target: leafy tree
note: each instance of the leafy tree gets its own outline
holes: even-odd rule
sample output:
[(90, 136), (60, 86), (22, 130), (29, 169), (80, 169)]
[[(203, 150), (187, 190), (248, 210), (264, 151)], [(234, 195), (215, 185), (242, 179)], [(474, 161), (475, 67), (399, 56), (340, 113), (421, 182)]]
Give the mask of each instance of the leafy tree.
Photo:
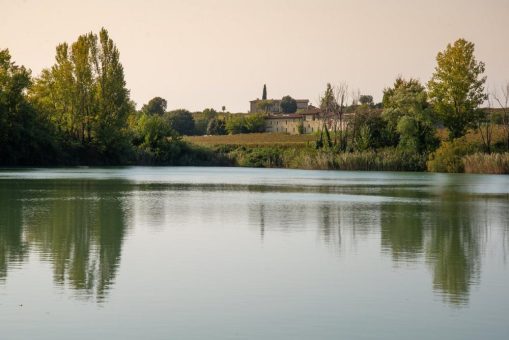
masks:
[(265, 120), (264, 116), (259, 114), (254, 114), (256, 115), (250, 115), (246, 117), (245, 122), (246, 132), (251, 133), (258, 133), (265, 132)]
[(119, 51), (109, 36), (107, 31), (103, 28), (98, 35), (91, 33), (80, 36), (70, 47), (66, 42), (58, 45), (56, 51), (56, 63), (49, 69), (45, 69), (30, 92), (30, 98), (38, 110), (45, 113), (61, 134), (75, 141), (79, 141), (82, 145), (91, 146), (102, 155), (103, 159), (110, 161), (119, 161), (121, 156), (127, 152), (126, 136), (127, 118), (130, 112), (134, 109), (129, 99), (129, 92), (126, 87), (123, 68), (119, 58)]
[(264, 84), (263, 89), (262, 96), (262, 100), (267, 100), (267, 91), (266, 84)]
[(194, 125), (194, 130), (193, 135), (197, 135), (198, 136), (207, 134), (207, 129), (209, 121), (209, 120), (201, 118), (198, 118), (194, 117), (195, 124)]
[(178, 158), (181, 152), (181, 138), (178, 134), (172, 127), (169, 121), (158, 115), (153, 115), (143, 114), (140, 118), (137, 124), (136, 137), (134, 143), (138, 148), (140, 152), (139, 156), (141, 161), (145, 163), (170, 163)]
[(382, 116), (379, 111), (369, 109), (364, 107), (365, 108), (357, 108), (356, 112), (349, 120), (349, 125), (352, 131), (353, 145), (355, 150), (375, 149), (384, 147), (397, 145), (398, 140), (395, 137), (394, 133), (390, 133), (387, 122)]
[(257, 103), (257, 110), (258, 110), (267, 114), (272, 108), (272, 107), (274, 104), (275, 103), (271, 100), (262, 100)]
[(387, 122), (389, 131), (396, 134), (399, 138), (399, 146), (406, 150), (419, 152), (430, 151), (427, 149), (435, 147), (437, 143), (434, 133), (435, 130), (433, 125), (431, 109), (427, 101), (427, 94), (424, 87), (416, 79), (405, 80), (401, 78), (397, 78), (393, 87), (385, 90), (383, 101), (384, 104), (383, 117)]
[(209, 120), (213, 118), (217, 117), (218, 114), (217, 111), (212, 108), (207, 108), (203, 110), (202, 114), (205, 119)]
[(264, 116), (260, 114), (248, 115), (237, 114), (229, 117), (226, 122), (226, 129), (229, 134), (251, 133), (264, 132), (265, 130), (265, 120)]
[(0, 164), (6, 165), (27, 164), (47, 164), (53, 161), (57, 151), (54, 141), (53, 131), (42, 116), (37, 115), (33, 107), (28, 101), (25, 94), (31, 83), (30, 71), (23, 66), (19, 66), (12, 62), (9, 50), (0, 50)]
[(226, 121), (226, 129), (229, 135), (230, 134), (236, 134), (247, 133), (247, 130), (245, 126), (245, 119), (242, 114), (238, 114), (234, 115), (231, 115)]
[(485, 72), (485, 66), (483, 62), (478, 62), (474, 55), (474, 44), (463, 39), (458, 39), (453, 45), (449, 44), (444, 52), (439, 52), (436, 59), (437, 63), (434, 74), (428, 83), (429, 95), (435, 111), (448, 129), (450, 138), (457, 138), (465, 135), (467, 129), (473, 127), (478, 117), (478, 107), (488, 98), (483, 89), (487, 77), (481, 75)]
[(223, 135), (227, 134), (225, 121), (223, 119), (213, 118), (209, 121), (207, 128), (207, 134), (210, 135)]
[(284, 113), (295, 113), (297, 110), (297, 104), (296, 100), (289, 96), (284, 96), (281, 101), (280, 104), (281, 108)]
[(174, 130), (181, 135), (193, 135), (195, 130), (195, 122), (192, 114), (188, 110), (182, 109), (172, 111), (166, 114), (171, 127)]
[(339, 106), (336, 99), (332, 86), (330, 83), (328, 83), (325, 90), (324, 94), (320, 99), (320, 108), (325, 114), (329, 114), (333, 113), (337, 110)]
[(167, 106), (167, 101), (164, 99), (160, 97), (154, 97), (146, 104), (142, 107), (142, 111), (148, 114), (153, 114), (162, 115), (165, 113)]
[[(320, 133), (320, 140), (316, 143), (318, 149), (324, 146), (332, 146), (333, 142), (330, 136), (327, 126), (326, 122), (331, 116), (335, 117), (335, 114), (340, 110), (340, 106), (337, 101), (332, 85), (328, 83), (325, 90), (324, 94), (320, 99), (320, 108), (322, 112), (322, 121), (323, 119), (322, 129)], [(323, 135), (325, 132), (326, 143), (323, 142)]]
[(362, 105), (373, 106), (374, 104), (373, 100), (373, 96), (369, 95), (361, 95), (359, 98), (359, 103)]

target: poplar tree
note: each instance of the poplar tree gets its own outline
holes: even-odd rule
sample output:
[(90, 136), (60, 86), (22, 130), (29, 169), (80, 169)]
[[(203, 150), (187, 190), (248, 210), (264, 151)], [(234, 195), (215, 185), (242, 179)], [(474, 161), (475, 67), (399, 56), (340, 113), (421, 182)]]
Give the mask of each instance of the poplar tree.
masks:
[(474, 44), (463, 39), (459, 39), (453, 44), (448, 44), (447, 48), (443, 52), (439, 52), (436, 59), (437, 63), (434, 74), (428, 83), (429, 97), (436, 113), (443, 123), (448, 128), (450, 139), (461, 137), (466, 133), (468, 129), (474, 127), (477, 119), (479, 118), (479, 107), (487, 98), (484, 88), (486, 77), (482, 76), (485, 70), (485, 64), (476, 60), (474, 53)]
[(132, 109), (132, 105), (129, 100), (129, 92), (126, 87), (123, 67), (120, 61), (119, 51), (110, 37), (107, 30), (103, 28), (98, 35), (90, 33), (79, 36), (70, 46), (66, 43), (59, 44), (56, 49), (55, 63), (51, 68), (43, 70), (30, 92), (30, 97), (40, 111), (44, 113), (60, 132), (84, 145), (93, 145), (104, 155), (119, 155), (119, 148), (125, 143), (124, 132), (127, 122), (127, 115)]

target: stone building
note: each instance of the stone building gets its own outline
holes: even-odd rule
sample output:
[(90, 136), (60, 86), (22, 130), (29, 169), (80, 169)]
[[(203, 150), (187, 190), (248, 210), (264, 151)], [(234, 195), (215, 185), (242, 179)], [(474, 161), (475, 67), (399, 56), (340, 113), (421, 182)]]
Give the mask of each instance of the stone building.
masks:
[[(272, 104), (267, 111), (269, 112), (267, 113), (280, 113), (282, 112), (280, 104), (281, 104), (281, 99), (269, 99)], [(309, 104), (309, 100), (307, 99), (296, 99), (297, 107), (297, 111), (301, 110), (305, 110), (308, 109)], [(255, 113), (260, 111), (258, 106), (259, 104), (262, 100), (261, 99), (258, 99), (250, 101), (250, 113)]]
[(323, 123), (325, 122), (329, 130), (333, 131), (335, 123), (338, 130), (344, 129), (346, 126), (346, 121), (350, 118), (351, 114), (345, 114), (343, 122), (343, 126), (340, 126), (338, 121), (331, 117), (327, 118), (322, 116), (320, 110), (316, 108), (312, 108), (305, 111), (293, 114), (269, 114), (266, 118), (265, 123), (266, 129), (264, 131), (274, 133), (282, 133), (297, 134), (301, 133), (306, 134), (318, 132), (323, 127)]

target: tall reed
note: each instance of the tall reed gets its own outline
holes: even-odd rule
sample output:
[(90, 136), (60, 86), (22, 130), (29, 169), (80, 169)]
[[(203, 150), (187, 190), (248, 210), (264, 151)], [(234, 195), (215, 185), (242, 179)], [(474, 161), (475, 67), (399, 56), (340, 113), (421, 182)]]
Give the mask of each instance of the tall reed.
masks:
[(464, 165), (464, 169), (466, 173), (472, 173), (495, 174), (509, 174), (509, 153), (502, 153), (488, 154), (477, 153), (465, 156), (463, 159)]

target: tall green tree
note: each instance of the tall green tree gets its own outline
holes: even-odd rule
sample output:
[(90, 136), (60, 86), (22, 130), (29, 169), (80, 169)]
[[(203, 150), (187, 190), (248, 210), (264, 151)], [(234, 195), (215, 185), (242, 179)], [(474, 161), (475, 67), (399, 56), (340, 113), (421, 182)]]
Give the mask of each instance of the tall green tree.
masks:
[(387, 122), (389, 130), (392, 134), (396, 134), (399, 139), (399, 146), (404, 149), (409, 151), (421, 153), (435, 147), (437, 142), (434, 136), (434, 128), (432, 116), (432, 111), (428, 103), (426, 91), (424, 87), (418, 80), (412, 79), (406, 80), (399, 77), (396, 80), (392, 88), (385, 89), (383, 98), (384, 108), (382, 115)]
[(437, 65), (434, 73), (431, 79), (428, 83), (429, 95), (431, 101), (438, 116), (443, 121), (444, 126), (448, 128), (450, 139), (460, 137), (464, 135), (468, 129), (474, 127), (479, 112), (478, 108), (487, 98), (484, 88), (486, 78), (483, 74), (485, 70), (485, 63), (477, 61), (474, 55), (474, 44), (463, 39), (459, 39), (437, 55)]
[(123, 67), (120, 61), (120, 53), (104, 27), (98, 35), (91, 33), (79, 36), (77, 40), (70, 45), (63, 43), (57, 46), (56, 51), (55, 63), (51, 68), (43, 70), (30, 92), (30, 98), (40, 112), (44, 113), (55, 126), (64, 136), (80, 143), (84, 146), (93, 147), (106, 159), (113, 161), (128, 148), (125, 137), (128, 113), (134, 109), (129, 99), (129, 92), (126, 87)]
[(165, 113), (167, 106), (167, 102), (164, 98), (158, 97), (153, 97), (147, 104), (143, 105), (142, 110), (144, 113), (151, 114), (163, 115)]
[(326, 89), (324, 93), (320, 98), (320, 108), (323, 113), (327, 114), (331, 114), (335, 112), (338, 108), (338, 104), (331, 84), (329, 82), (326, 87)]
[(373, 106), (374, 104), (373, 100), (373, 96), (369, 95), (360, 95), (359, 99), (359, 103), (362, 105)]
[(195, 122), (192, 114), (187, 110), (183, 109), (179, 109), (167, 113), (166, 116), (172, 129), (181, 135), (193, 135), (195, 131)]
[(56, 148), (53, 142), (53, 131), (43, 117), (39, 116), (27, 99), (26, 92), (31, 86), (31, 80), (30, 71), (23, 66), (19, 66), (11, 61), (11, 56), (8, 50), (0, 50), (0, 164), (5, 165), (46, 164), (53, 162), (56, 154)]
[(266, 84), (264, 84), (263, 89), (262, 96), (262, 100), (267, 100), (267, 91)]

